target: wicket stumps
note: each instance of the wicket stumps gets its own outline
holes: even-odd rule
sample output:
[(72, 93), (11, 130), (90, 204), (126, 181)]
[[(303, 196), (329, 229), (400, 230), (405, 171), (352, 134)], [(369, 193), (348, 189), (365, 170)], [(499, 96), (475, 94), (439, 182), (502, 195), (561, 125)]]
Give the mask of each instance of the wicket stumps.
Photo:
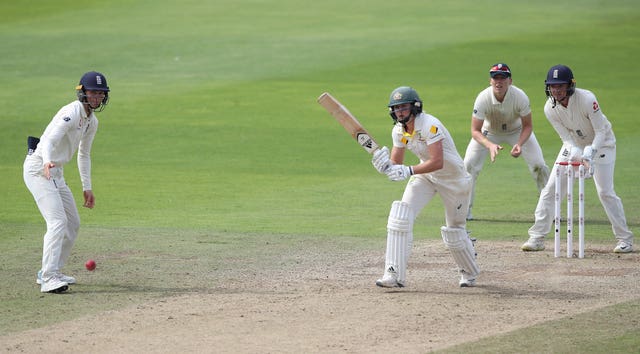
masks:
[(566, 219), (567, 239), (566, 256), (569, 258), (573, 257), (573, 194), (575, 173), (574, 168), (578, 166), (578, 194), (578, 231), (579, 247), (578, 258), (584, 258), (584, 250), (585, 246), (584, 239), (584, 192), (585, 166), (579, 162), (558, 162), (556, 172), (555, 197), (555, 210), (554, 221), (555, 225), (554, 244), (554, 257), (560, 257), (561, 247), (560, 235), (561, 221), (561, 196), (562, 172), (565, 171), (567, 176), (567, 215)]

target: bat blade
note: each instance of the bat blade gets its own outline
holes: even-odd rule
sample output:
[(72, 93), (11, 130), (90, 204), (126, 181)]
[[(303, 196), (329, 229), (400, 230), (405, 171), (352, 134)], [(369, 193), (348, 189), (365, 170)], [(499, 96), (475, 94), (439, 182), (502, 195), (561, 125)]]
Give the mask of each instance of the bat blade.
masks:
[(328, 111), (344, 128), (348, 132), (349, 132), (359, 145), (363, 147), (370, 155), (380, 148), (374, 139), (366, 130), (350, 111), (336, 99), (327, 92), (325, 92), (317, 99), (318, 103)]

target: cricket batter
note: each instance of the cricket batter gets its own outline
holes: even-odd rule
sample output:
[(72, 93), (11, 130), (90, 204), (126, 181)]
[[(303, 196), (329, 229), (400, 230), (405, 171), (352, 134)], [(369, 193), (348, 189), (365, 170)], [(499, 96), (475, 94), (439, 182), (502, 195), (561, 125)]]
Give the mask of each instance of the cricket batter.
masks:
[[(392, 203), (387, 226), (387, 243), (384, 276), (376, 281), (376, 285), (382, 287), (403, 287), (406, 283), (406, 269), (412, 246), (414, 221), (418, 214), (438, 192), (442, 199), (445, 209), (445, 226), (441, 226), (441, 235), (459, 268), (461, 277), (459, 283), (461, 287), (474, 286), (480, 270), (476, 261), (476, 252), (466, 229), (466, 218), (471, 188), (471, 177), (464, 168), (463, 161), (456, 149), (453, 139), (442, 123), (437, 118), (422, 111), (422, 102), (414, 89), (405, 86), (395, 89), (391, 94), (388, 106), (395, 125), (392, 130), (393, 147), (390, 154), (386, 146), (375, 152), (372, 161), (375, 168), (381, 173), (386, 174), (391, 181), (400, 181), (409, 179), (401, 200)], [(418, 165), (408, 166), (403, 164), (407, 148), (421, 160)]]
[(475, 196), (475, 189), (476, 181), (489, 153), (491, 162), (495, 162), (496, 157), (503, 148), (501, 144), (506, 143), (513, 147), (510, 152), (512, 157), (517, 158), (522, 155), (537, 186), (539, 193), (547, 183), (549, 176), (549, 170), (545, 162), (541, 148), (533, 131), (532, 118), (529, 98), (524, 91), (512, 84), (511, 71), (507, 64), (497, 63), (490, 68), (490, 86), (479, 93), (475, 101), (471, 121), (471, 139), (467, 147), (464, 159), (465, 169), (471, 174), (473, 182), (467, 220), (473, 220), (472, 209)]
[[(583, 161), (592, 175), (598, 196), (611, 224), (617, 243), (613, 253), (627, 253), (633, 250), (633, 234), (628, 228), (621, 199), (615, 193), (613, 180), (616, 155), (616, 141), (611, 124), (603, 113), (594, 94), (587, 90), (577, 88), (571, 69), (564, 65), (557, 65), (550, 68), (545, 81), (547, 101), (544, 107), (545, 115), (560, 137), (563, 143), (556, 162)], [(545, 250), (544, 237), (550, 232), (554, 215), (554, 206), (556, 175), (555, 169), (559, 167), (555, 164), (548, 182), (542, 191), (535, 212), (535, 223), (529, 230), (529, 239), (521, 247), (523, 251), (536, 251)], [(566, 178), (562, 178), (562, 189), (566, 190)]]
[(70, 103), (60, 109), (46, 128), (40, 138), (28, 137), (28, 154), (24, 163), (23, 177), (26, 185), (33, 196), (40, 211), (46, 222), (47, 231), (44, 236), (42, 265), (37, 277), (37, 283), (41, 285), (41, 293), (60, 293), (68, 290), (68, 285), (76, 282), (75, 278), (62, 274), (61, 271), (71, 252), (79, 231), (80, 219), (72, 192), (64, 180), (63, 169), (64, 165), (69, 162), (77, 150), (77, 163), (83, 189), (84, 207), (93, 208), (95, 203), (91, 182), (91, 167), (90, 152), (98, 124), (94, 111), (102, 111), (108, 102), (110, 91), (104, 74), (92, 71), (84, 74), (76, 88), (78, 100)]

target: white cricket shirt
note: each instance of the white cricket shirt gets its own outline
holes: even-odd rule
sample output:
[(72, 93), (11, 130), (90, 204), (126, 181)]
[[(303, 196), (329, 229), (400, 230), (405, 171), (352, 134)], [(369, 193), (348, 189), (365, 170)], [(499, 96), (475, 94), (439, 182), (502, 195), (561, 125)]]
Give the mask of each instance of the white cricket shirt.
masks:
[(430, 173), (428, 174), (438, 178), (455, 178), (465, 176), (466, 174), (463, 161), (457, 150), (454, 142), (449, 132), (437, 118), (431, 115), (421, 112), (415, 119), (413, 135), (406, 133), (401, 123), (396, 124), (392, 130), (392, 134), (393, 146), (402, 148), (406, 148), (412, 152), (423, 162), (429, 159), (428, 145), (442, 140), (444, 165), (442, 169)]
[(77, 158), (78, 167), (83, 188), (83, 190), (91, 190), (91, 166), (90, 153), (93, 140), (97, 131), (98, 124), (98, 120), (94, 113), (87, 115), (83, 104), (79, 101), (74, 101), (60, 109), (46, 128), (34, 153), (33, 157), (42, 159), (42, 163), (49, 162), (54, 162), (57, 166), (61, 168), (72, 159), (74, 154), (78, 151)]
[(479, 93), (474, 103), (473, 116), (478, 119), (484, 120), (482, 130), (487, 130), (494, 134), (509, 134), (520, 130), (522, 125), (521, 118), (531, 113), (530, 102), (528, 97), (524, 91), (513, 85), (511, 85), (508, 89), (502, 102), (498, 101), (493, 94), (493, 88), (490, 86)]
[(559, 135), (564, 144), (567, 144), (581, 148), (591, 145), (594, 149), (598, 150), (609, 147), (615, 147), (616, 140), (610, 123), (607, 118), (602, 112), (595, 96), (592, 92), (587, 90), (576, 88), (574, 94), (569, 97), (568, 106), (565, 107), (558, 103), (553, 108), (553, 103), (551, 98), (548, 99), (544, 107), (544, 111), (547, 118)]

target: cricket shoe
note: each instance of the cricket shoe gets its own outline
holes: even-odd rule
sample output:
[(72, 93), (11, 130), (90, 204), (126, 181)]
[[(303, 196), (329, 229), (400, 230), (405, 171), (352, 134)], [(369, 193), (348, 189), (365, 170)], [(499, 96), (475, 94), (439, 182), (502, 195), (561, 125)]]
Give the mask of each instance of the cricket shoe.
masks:
[(472, 276), (468, 273), (466, 271), (462, 270), (461, 272), (460, 270), (461, 276), (459, 283), (459, 287), (474, 287), (476, 283), (476, 276)]
[(397, 273), (393, 267), (389, 267), (385, 272), (385, 273), (382, 278), (381, 278), (376, 281), (376, 285), (380, 287), (392, 288), (397, 287), (404, 287), (404, 282), (399, 281), (397, 278)]
[(633, 251), (633, 248), (631, 243), (624, 241), (618, 241), (617, 245), (614, 249), (613, 252), (616, 253), (629, 253)]
[(50, 280), (42, 282), (41, 289), (41, 293), (54, 293), (58, 294), (68, 290), (68, 283), (61, 280), (59, 276), (53, 276)]
[(544, 238), (540, 238), (530, 237), (521, 247), (522, 252), (523, 251), (541, 251), (545, 249)]
[[(58, 273), (58, 277), (63, 281), (69, 284), (74, 284), (76, 283), (76, 279), (73, 277), (65, 275), (61, 273)], [(36, 282), (38, 285), (42, 285), (42, 270), (40, 270), (39, 272), (38, 270)]]

